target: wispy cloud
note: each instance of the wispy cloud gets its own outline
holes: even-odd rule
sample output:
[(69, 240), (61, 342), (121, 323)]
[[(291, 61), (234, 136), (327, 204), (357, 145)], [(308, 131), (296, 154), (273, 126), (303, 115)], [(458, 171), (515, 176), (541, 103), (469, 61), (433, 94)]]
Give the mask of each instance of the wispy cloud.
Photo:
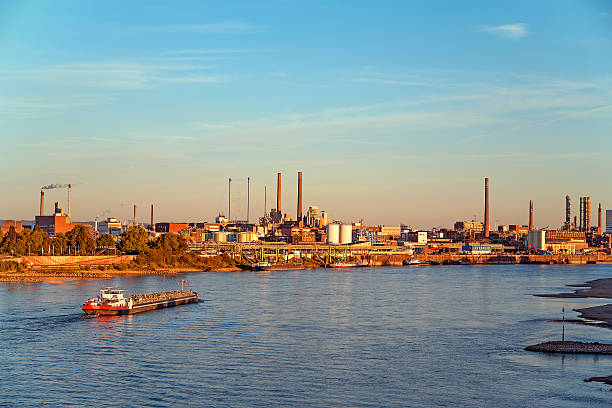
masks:
[(264, 26), (245, 21), (237, 20), (231, 20), (229, 21), (225, 21), (212, 23), (198, 24), (184, 24), (161, 26), (152, 28), (151, 31), (167, 33), (179, 33), (202, 34), (234, 34), (232, 35), (254, 33), (262, 31), (265, 27)]
[(515, 24), (508, 24), (496, 26), (485, 26), (481, 28), (481, 31), (487, 32), (504, 38), (513, 39), (519, 39), (525, 37), (529, 35), (528, 25), (524, 23), (519, 23)]
[(0, 116), (22, 119), (30, 119), (50, 116), (60, 114), (72, 109), (110, 103), (115, 99), (109, 96), (99, 96), (68, 95), (70, 96), (28, 97), (4, 97), (0, 98)]
[(236, 54), (245, 54), (266, 52), (273, 51), (269, 49), (181, 49), (179, 50), (171, 50), (164, 53), (164, 55), (176, 55), (180, 56), (185, 55), (213, 55)]
[[(103, 61), (99, 62), (74, 63), (54, 65), (27, 70), (19, 70), (8, 74), (9, 76), (22, 77), (33, 80), (39, 80), (75, 86), (112, 89), (139, 89), (148, 88), (157, 82), (188, 83), (217, 83), (229, 81), (229, 76), (210, 74), (208, 71), (216, 67), (211, 66), (192, 64), (167, 64), (124, 61)], [(207, 74), (201, 74), (204, 70)]]

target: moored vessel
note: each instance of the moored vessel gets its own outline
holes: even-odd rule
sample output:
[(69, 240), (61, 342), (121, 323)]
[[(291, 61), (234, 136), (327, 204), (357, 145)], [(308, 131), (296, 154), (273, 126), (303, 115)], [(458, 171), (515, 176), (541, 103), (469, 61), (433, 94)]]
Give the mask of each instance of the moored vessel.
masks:
[(89, 315), (115, 315), (132, 314), (157, 309), (165, 308), (183, 304), (198, 302), (198, 293), (191, 290), (186, 291), (184, 290), (131, 295), (126, 297), (123, 290), (109, 287), (100, 290), (100, 296), (89, 299), (87, 303), (82, 305), (82, 310)]
[(271, 265), (269, 262), (261, 261), (263, 262), (258, 262), (251, 264), (251, 270), (256, 271), (268, 271), (271, 269)]
[(330, 265), (333, 268), (339, 268), (360, 267), (366, 267), (370, 265), (365, 261), (362, 262), (353, 262), (355, 263), (347, 262), (336, 262)]

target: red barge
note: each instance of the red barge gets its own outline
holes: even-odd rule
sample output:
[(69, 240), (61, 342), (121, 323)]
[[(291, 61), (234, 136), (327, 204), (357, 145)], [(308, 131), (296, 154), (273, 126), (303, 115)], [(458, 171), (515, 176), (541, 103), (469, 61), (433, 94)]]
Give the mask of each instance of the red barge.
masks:
[(82, 305), (82, 310), (89, 315), (117, 315), (132, 314), (152, 310), (170, 307), (178, 305), (198, 302), (198, 293), (192, 290), (186, 291), (182, 290), (178, 291), (160, 292), (145, 294), (137, 294), (125, 297), (123, 290), (108, 287), (100, 290), (100, 296), (89, 299), (87, 303)]

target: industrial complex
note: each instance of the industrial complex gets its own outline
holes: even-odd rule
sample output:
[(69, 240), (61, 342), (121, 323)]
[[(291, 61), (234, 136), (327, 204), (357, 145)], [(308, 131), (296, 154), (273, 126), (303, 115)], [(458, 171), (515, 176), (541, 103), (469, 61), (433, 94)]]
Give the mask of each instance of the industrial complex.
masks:
[[(219, 253), (242, 246), (247, 250), (256, 252), (257, 244), (278, 253), (278, 248), (283, 248), (283, 252), (316, 250), (372, 252), (383, 250), (412, 255), (516, 255), (521, 254), (552, 255), (559, 254), (568, 255), (598, 253), (610, 255), (612, 240), (612, 210), (607, 210), (605, 229), (602, 220), (602, 205), (597, 205), (597, 222), (591, 222), (592, 205), (590, 196), (579, 197), (579, 215), (572, 215), (571, 196), (565, 196), (565, 216), (558, 229), (537, 229), (534, 220), (534, 202), (530, 200), (526, 216), (527, 224), (499, 225), (493, 230), (490, 220), (489, 179), (484, 178), (484, 212), (482, 221), (462, 220), (455, 222), (453, 228), (418, 230), (405, 225), (390, 226), (366, 225), (361, 221), (345, 223), (335, 221), (324, 211), (313, 205), (304, 210), (302, 199), (303, 178), (302, 171), (297, 174), (297, 197), (295, 218), (283, 210), (282, 174), (277, 173), (276, 206), (268, 211), (267, 190), (265, 186), (264, 214), (255, 221), (250, 220), (250, 178), (247, 183), (247, 220), (237, 220), (231, 218), (231, 177), (228, 181), (228, 199), (227, 218), (222, 210), (212, 222), (176, 222), (172, 220), (156, 222), (154, 218), (154, 204), (150, 205), (150, 222), (140, 226), (145, 229), (152, 240), (163, 233), (181, 234), (192, 248), (205, 249)], [(12, 228), (19, 234), (26, 228), (39, 228), (50, 236), (68, 232), (77, 225), (86, 225), (94, 235), (109, 234), (117, 239), (129, 228), (137, 225), (137, 206), (133, 205), (133, 220), (126, 223), (114, 218), (77, 223), (71, 221), (71, 184), (53, 184), (40, 189), (40, 210), (34, 221), (0, 220), (0, 229), (4, 235)], [(52, 214), (45, 215), (45, 190), (51, 188), (67, 188), (67, 211), (56, 202)]]

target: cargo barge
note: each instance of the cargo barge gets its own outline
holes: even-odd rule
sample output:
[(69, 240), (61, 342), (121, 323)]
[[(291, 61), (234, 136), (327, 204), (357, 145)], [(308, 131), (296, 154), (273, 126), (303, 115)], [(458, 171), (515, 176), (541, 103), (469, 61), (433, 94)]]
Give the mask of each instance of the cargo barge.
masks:
[(144, 294), (137, 294), (126, 297), (123, 290), (108, 287), (100, 290), (100, 296), (94, 298), (88, 299), (87, 303), (82, 305), (82, 310), (89, 315), (119, 315), (132, 314), (179, 305), (198, 302), (198, 293), (192, 290), (186, 291), (182, 290), (178, 291), (159, 292)]

